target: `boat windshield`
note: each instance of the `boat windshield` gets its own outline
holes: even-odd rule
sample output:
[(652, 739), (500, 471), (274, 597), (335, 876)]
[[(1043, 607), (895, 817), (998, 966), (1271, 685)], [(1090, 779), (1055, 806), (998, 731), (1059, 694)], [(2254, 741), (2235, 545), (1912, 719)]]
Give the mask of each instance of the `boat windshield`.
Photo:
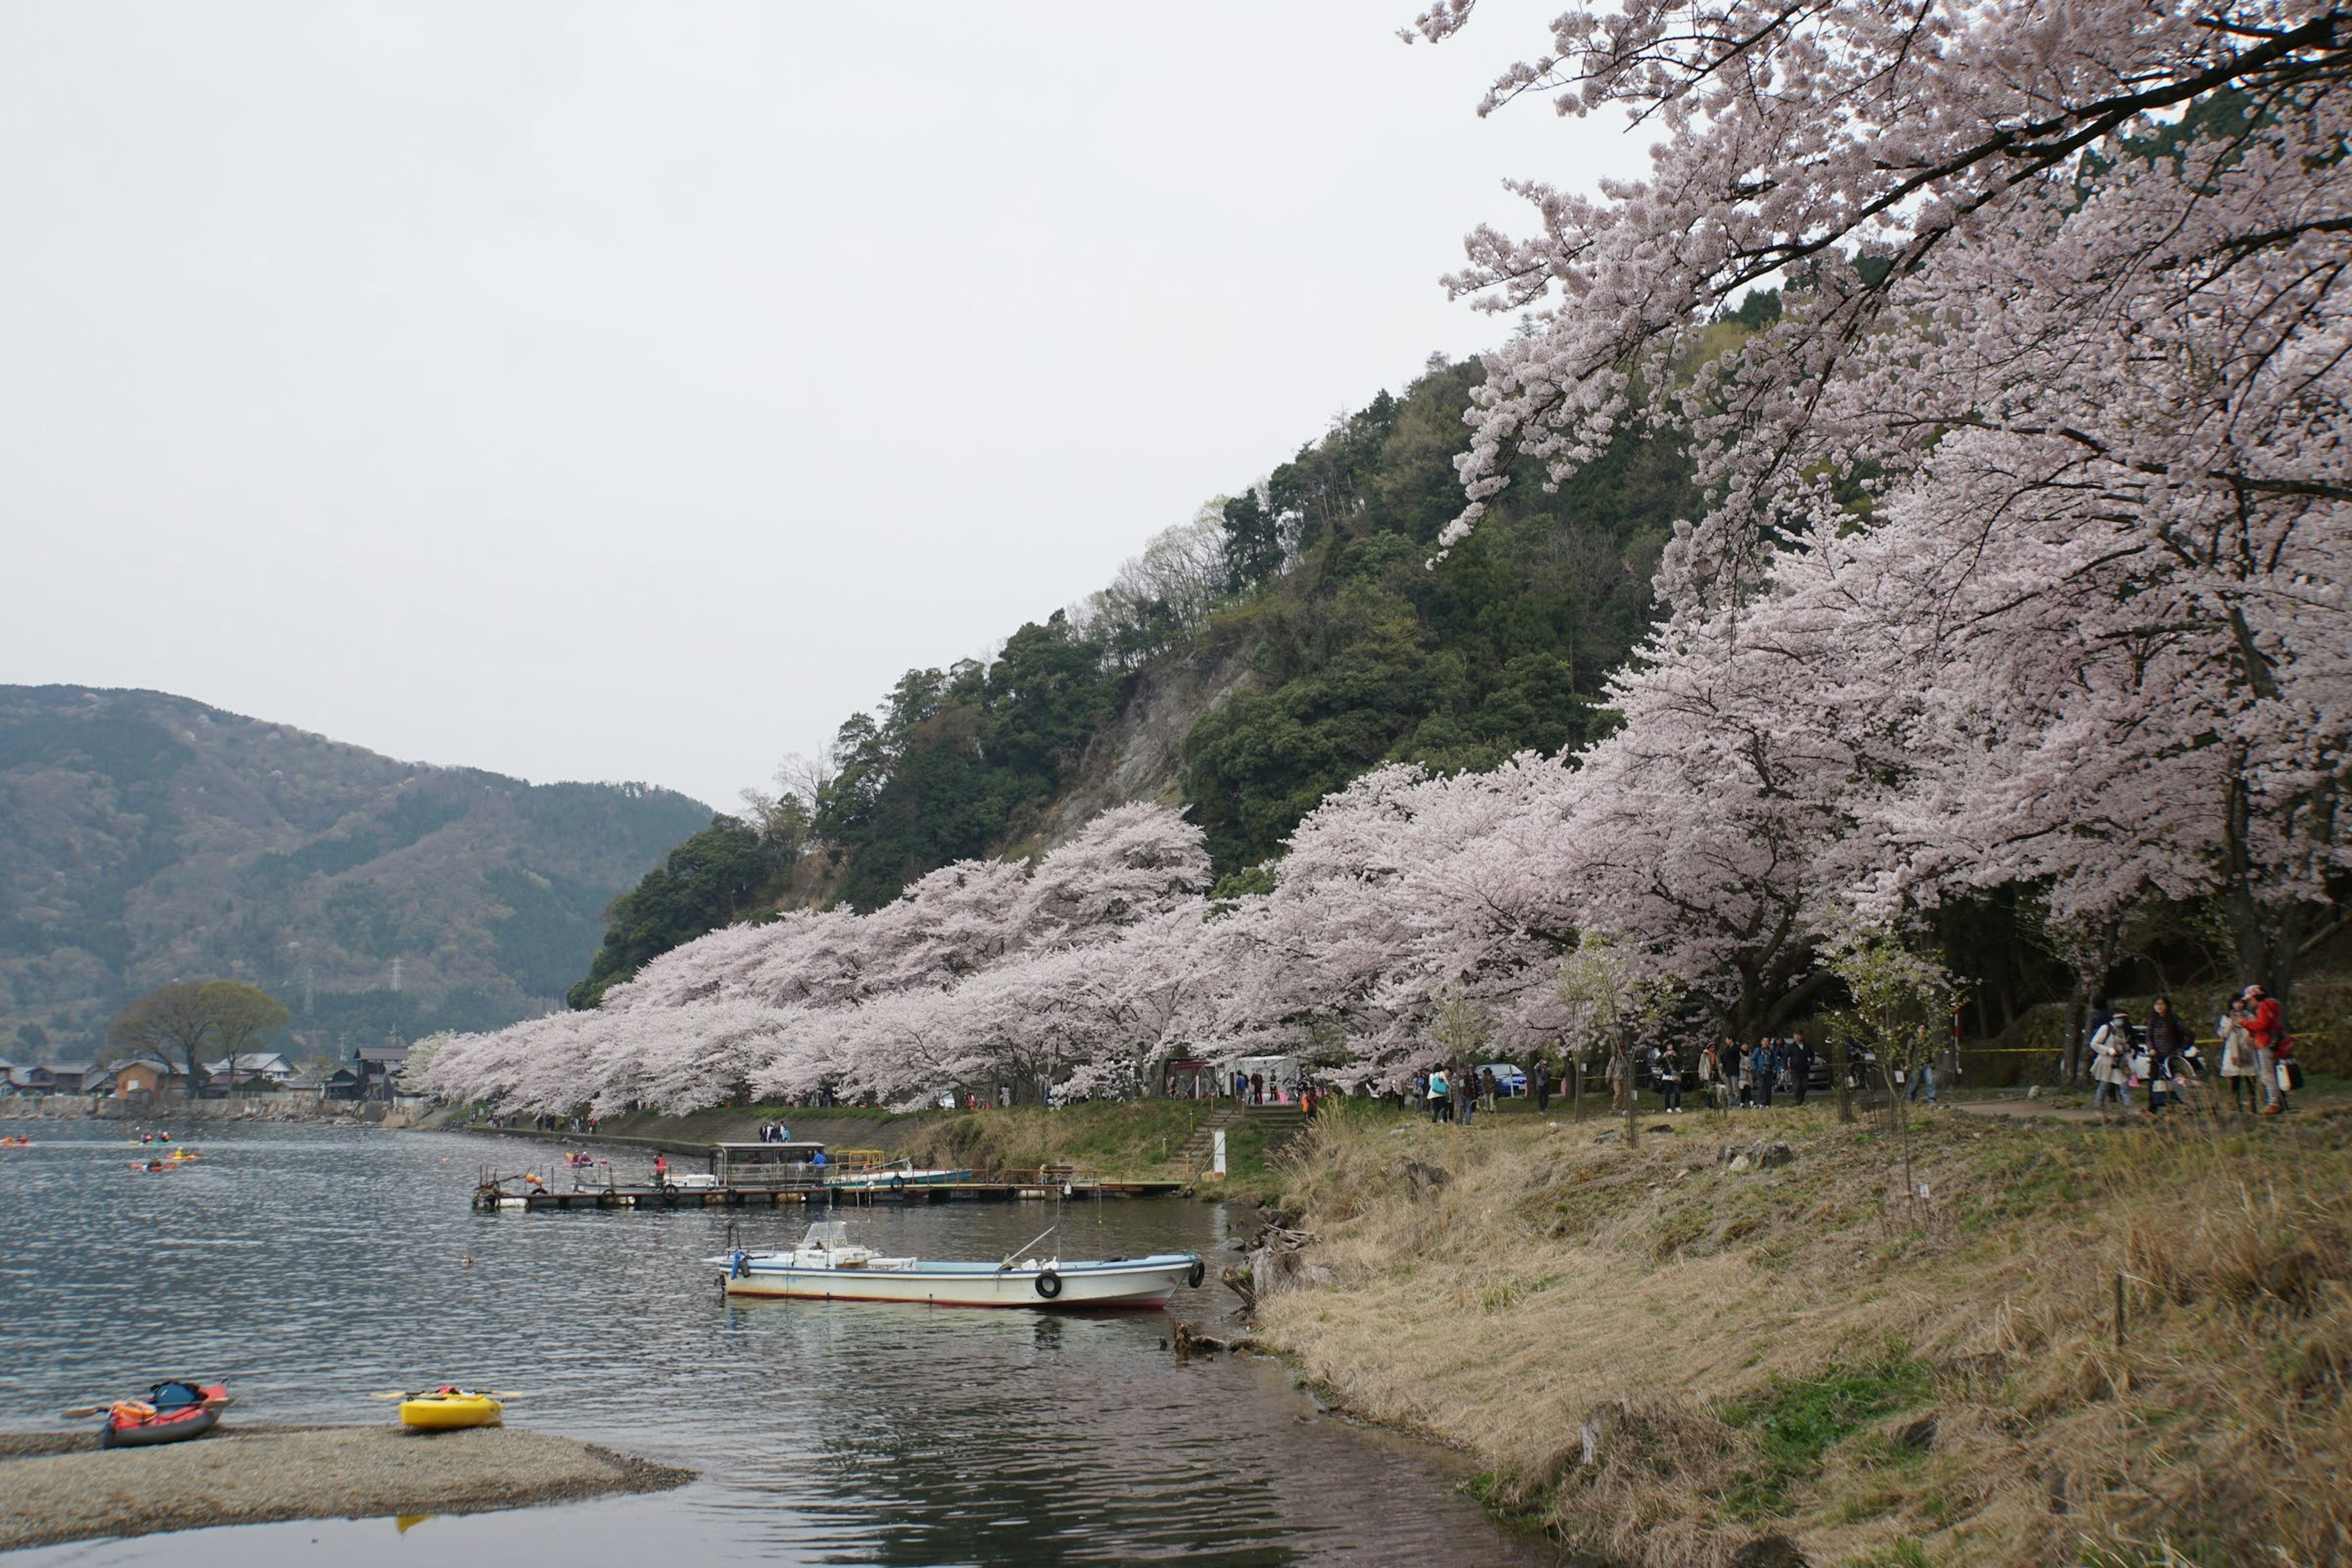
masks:
[(846, 1223), (841, 1221), (812, 1222), (800, 1245), (805, 1248), (825, 1250), (841, 1250), (849, 1247)]

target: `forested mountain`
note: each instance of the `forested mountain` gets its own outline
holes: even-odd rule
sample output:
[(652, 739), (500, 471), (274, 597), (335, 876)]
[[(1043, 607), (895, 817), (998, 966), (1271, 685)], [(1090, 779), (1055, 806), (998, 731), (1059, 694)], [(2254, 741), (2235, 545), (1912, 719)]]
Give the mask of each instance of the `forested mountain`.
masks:
[(1597, 705), (1606, 677), (1648, 627), (1650, 575), (1675, 519), (1696, 508), (1685, 464), (1670, 442), (1628, 439), (1572, 484), (1550, 494), (1532, 473), (1498, 498), (1484, 528), (1449, 558), (1431, 566), (1438, 533), (1464, 505), (1454, 467), (1477, 366), (1436, 364), (1401, 396), (1382, 393), (1256, 485), (1161, 540), (1078, 613), (1021, 627), (993, 663), (908, 672), (878, 717), (858, 714), (842, 728), (835, 755), (840, 773), (818, 793), (815, 836), (842, 867), (837, 896), (869, 909), (937, 865), (1017, 844), (1039, 831), (1042, 811), (1118, 724), (1155, 666), (1225, 664), (1234, 677), (1189, 723), (1165, 788), (1207, 829), (1219, 872), (1237, 873), (1277, 853), (1285, 836), (1319, 798), (1383, 760), (1418, 761), (1442, 772), (1490, 767), (1519, 749), (1576, 745), (1608, 721)]
[(675, 793), (635, 784), (530, 784), (489, 773), (404, 763), (299, 731), (152, 691), (0, 686), (0, 1054), (19, 1061), (94, 1050), (112, 1013), (131, 995), (172, 977), (246, 979), (274, 992), (292, 1008), (301, 1043), (322, 1049), (444, 1027), (491, 1027), (555, 1005), (594, 952), (606, 906), (677, 841), (710, 822), (709, 809)]
[(1697, 509), (1686, 463), (1671, 442), (1628, 437), (1570, 485), (1549, 493), (1531, 469), (1495, 500), (1480, 531), (1433, 567), (1437, 534), (1465, 504), (1454, 465), (1478, 365), (1436, 362), (1400, 395), (1383, 392), (1264, 479), (1160, 537), (1087, 604), (1019, 628), (993, 661), (908, 671), (875, 713), (855, 715), (841, 728), (826, 775), (809, 779), (798, 802), (761, 803), (731, 841), (716, 828), (633, 894), (573, 1002), (585, 1006), (661, 950), (777, 904), (836, 901), (868, 910), (947, 862), (1055, 841), (1102, 806), (1144, 797), (1181, 805), (1207, 831), (1217, 873), (1243, 887), (1319, 798), (1384, 760), (1416, 761), (1442, 772), (1490, 767), (1518, 750), (1577, 746), (1608, 725), (1602, 683), (1648, 627), (1651, 574), (1675, 520)]

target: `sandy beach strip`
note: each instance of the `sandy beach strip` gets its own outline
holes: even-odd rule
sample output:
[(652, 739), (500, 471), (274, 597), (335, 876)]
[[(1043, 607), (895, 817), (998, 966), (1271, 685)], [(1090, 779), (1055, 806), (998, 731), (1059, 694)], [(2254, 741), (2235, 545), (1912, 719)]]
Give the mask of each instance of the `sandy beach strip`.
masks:
[(0, 1435), (0, 1552), (80, 1540), (217, 1526), (311, 1519), (484, 1511), (676, 1487), (694, 1479), (695, 1471), (650, 1462), (575, 1439), (502, 1426), (425, 1435), (388, 1424), (361, 1426), (225, 1426), (205, 1438), (156, 1447), (100, 1451), (92, 1436)]

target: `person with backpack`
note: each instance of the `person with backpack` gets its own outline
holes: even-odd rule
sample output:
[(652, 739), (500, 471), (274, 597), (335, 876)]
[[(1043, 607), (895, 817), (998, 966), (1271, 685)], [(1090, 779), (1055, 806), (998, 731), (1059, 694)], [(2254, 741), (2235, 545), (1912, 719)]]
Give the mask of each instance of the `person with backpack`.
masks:
[(2281, 1005), (2258, 984), (2249, 985), (2243, 994), (2247, 1005), (2246, 1028), (2253, 1046), (2258, 1078), (2265, 1102), (2259, 1115), (2284, 1115), (2286, 1106), (2284, 1062), (2291, 1057), (2291, 1046), (2287, 1047)]
[(1432, 1070), (1428, 1076), (1426, 1092), (1431, 1120), (1434, 1124), (1450, 1119), (1451, 1098), (1446, 1070), (1442, 1066)]
[(2222, 1043), (2219, 1071), (2232, 1091), (2232, 1110), (2238, 1112), (2250, 1114), (2259, 1110), (2261, 1101), (2254, 1082), (2256, 1071), (2252, 1043), (2245, 1026), (2245, 1011), (2242, 996), (2231, 998), (2216, 1026)]
[(2137, 1044), (2127, 1015), (2121, 1008), (2112, 1012), (2089, 1042), (2093, 1057), (2091, 1074), (2095, 1083), (2094, 1110), (2112, 1101), (2128, 1111), (2131, 1106), (2128, 1086), (2131, 1075), (2130, 1061)]
[(2090, 997), (2082, 1041), (2087, 1050), (2113, 1016), (2105, 994)]
[(2146, 1076), (2148, 1089), (2147, 1116), (2158, 1117), (2168, 1103), (2179, 1103), (2186, 1064), (2196, 1049), (2184, 1020), (2172, 1007), (2168, 997), (2160, 996), (2154, 1003), (2147, 1029), (2148, 1070)]

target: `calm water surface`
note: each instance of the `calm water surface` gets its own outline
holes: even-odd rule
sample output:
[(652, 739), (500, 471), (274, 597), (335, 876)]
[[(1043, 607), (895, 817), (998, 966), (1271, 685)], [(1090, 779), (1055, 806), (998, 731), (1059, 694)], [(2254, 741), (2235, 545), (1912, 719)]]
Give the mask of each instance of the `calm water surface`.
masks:
[[(383, 1420), (367, 1392), (452, 1380), (523, 1391), (515, 1421), (698, 1468), (704, 1479), (674, 1492), (495, 1515), (257, 1526), (14, 1553), (11, 1564), (433, 1563), (451, 1552), (517, 1564), (689, 1563), (1517, 1563), (1549, 1560), (1494, 1530), (1454, 1488), (1458, 1473), (1431, 1451), (1318, 1416), (1273, 1363), (1251, 1358), (1179, 1363), (1159, 1348), (1173, 1320), (1158, 1313), (1055, 1316), (865, 1304), (728, 1303), (702, 1260), (725, 1246), (725, 1211), (474, 1215), (467, 1205), (479, 1163), (545, 1160), (545, 1147), (474, 1136), (287, 1126), (201, 1129), (202, 1163), (154, 1176), (131, 1170), (135, 1144), (101, 1123), (31, 1123), (36, 1147), (0, 1152), (0, 1426), (56, 1430), (55, 1409), (133, 1391), (161, 1375), (226, 1376), (247, 1421)], [(1050, 1205), (848, 1209), (855, 1234), (892, 1253), (995, 1257), (1052, 1222)], [(1224, 1216), (1214, 1205), (1173, 1201), (1069, 1205), (1055, 1244), (1070, 1258), (1195, 1249), (1222, 1264)], [(748, 1246), (797, 1236), (797, 1214), (737, 1211)], [(1215, 1284), (1178, 1294), (1174, 1314), (1213, 1321), (1232, 1301)]]

